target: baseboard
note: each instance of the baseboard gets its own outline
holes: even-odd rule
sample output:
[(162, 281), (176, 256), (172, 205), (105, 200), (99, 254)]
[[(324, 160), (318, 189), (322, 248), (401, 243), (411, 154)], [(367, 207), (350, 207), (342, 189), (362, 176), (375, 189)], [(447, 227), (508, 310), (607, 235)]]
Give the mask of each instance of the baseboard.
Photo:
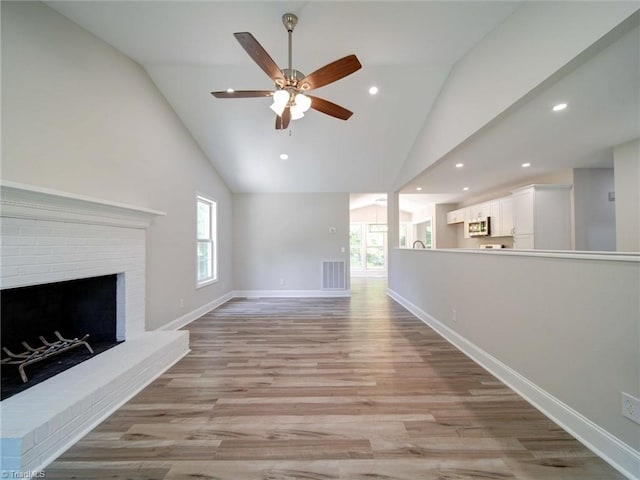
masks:
[(177, 330), (215, 309), (232, 299), (235, 296), (230, 292), (184, 315), (157, 329), (159, 331), (172, 331)]
[(158, 331), (174, 331), (180, 329), (204, 315), (216, 309), (233, 298), (302, 298), (307, 297), (311, 298), (326, 297), (351, 297), (351, 290), (236, 290), (228, 293), (156, 329)]
[(561, 401), (465, 338), (406, 299), (389, 288), (387, 294), (455, 346), (470, 358), (483, 367), (519, 394), (533, 406), (568, 432), (626, 477), (633, 480), (640, 480), (640, 453)]
[(298, 298), (337, 297), (351, 297), (351, 290), (239, 290), (233, 292), (233, 298)]

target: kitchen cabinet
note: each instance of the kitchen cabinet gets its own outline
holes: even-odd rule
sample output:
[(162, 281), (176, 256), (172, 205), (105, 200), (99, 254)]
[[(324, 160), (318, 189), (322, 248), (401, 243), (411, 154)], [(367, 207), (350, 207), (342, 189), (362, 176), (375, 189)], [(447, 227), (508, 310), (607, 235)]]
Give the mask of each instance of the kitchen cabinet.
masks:
[(478, 204), (467, 207), (467, 213), (468, 215), (467, 220), (471, 221), (480, 218), (487, 217), (491, 216), (491, 202), (485, 202), (487, 203)]
[(510, 196), (497, 199), (490, 202), (490, 236), (495, 237), (513, 236), (513, 201)]
[(514, 235), (513, 248), (520, 250), (527, 250), (535, 248), (534, 240), (534, 236), (531, 234), (527, 235)]
[(514, 221), (513, 204), (513, 200), (510, 196), (499, 200), (500, 211), (501, 221), (501, 230), (502, 236), (513, 236), (514, 232)]
[(447, 213), (447, 224), (452, 224), (461, 223), (467, 220), (467, 208), (463, 208), (457, 210), (451, 211)]
[(567, 250), (571, 249), (570, 204), (570, 185), (535, 184), (512, 191), (513, 215), (514, 249), (534, 249)]

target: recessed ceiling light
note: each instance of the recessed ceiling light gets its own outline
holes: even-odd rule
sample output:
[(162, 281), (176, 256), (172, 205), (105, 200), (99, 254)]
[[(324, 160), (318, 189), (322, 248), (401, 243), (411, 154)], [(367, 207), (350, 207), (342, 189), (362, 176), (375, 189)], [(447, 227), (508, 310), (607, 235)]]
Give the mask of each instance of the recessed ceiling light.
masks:
[(370, 95), (374, 95), (378, 93), (378, 87), (375, 86), (371, 86), (369, 89), (369, 93)]
[(468, 191), (469, 189), (469, 187), (463, 187), (463, 191)]
[(235, 90), (233, 88), (229, 88), (225, 91), (227, 91), (227, 93), (233, 93)]
[(454, 166), (457, 168), (461, 168), (465, 165), (462, 163), (458, 163)]
[(529, 163), (523, 163), (521, 166), (525, 168), (529, 167), (532, 165)]
[(422, 187), (416, 187), (416, 191), (421, 191), (422, 189)]
[(287, 160), (289, 158), (288, 154), (284, 153), (280, 154), (280, 159), (283, 160)]
[(556, 112), (561, 111), (567, 108), (568, 105), (565, 103), (562, 103), (555, 105), (552, 110)]

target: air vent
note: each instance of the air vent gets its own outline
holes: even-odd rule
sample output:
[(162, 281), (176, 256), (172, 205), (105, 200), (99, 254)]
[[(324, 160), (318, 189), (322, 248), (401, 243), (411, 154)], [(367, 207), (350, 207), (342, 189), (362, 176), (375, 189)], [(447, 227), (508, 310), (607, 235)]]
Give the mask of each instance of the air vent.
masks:
[(340, 260), (341, 261), (322, 261), (322, 275), (321, 282), (323, 290), (344, 290), (346, 287), (346, 270), (344, 261)]

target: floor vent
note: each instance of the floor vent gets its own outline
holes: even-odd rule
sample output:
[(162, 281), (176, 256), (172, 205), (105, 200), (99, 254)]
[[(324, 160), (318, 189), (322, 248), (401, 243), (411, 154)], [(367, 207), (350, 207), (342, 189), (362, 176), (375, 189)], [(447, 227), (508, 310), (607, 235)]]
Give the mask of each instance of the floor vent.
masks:
[(322, 261), (322, 290), (344, 290), (346, 287), (346, 270), (344, 261)]

